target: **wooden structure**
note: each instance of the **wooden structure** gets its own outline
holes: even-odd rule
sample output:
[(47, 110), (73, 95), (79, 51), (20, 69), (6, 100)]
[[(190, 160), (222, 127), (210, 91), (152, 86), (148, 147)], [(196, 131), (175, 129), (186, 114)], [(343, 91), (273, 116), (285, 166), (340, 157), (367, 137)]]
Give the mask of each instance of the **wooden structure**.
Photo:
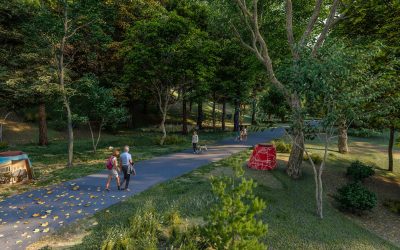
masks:
[(32, 179), (33, 177), (31, 164), (27, 154), (20, 151), (8, 151), (0, 153), (0, 184), (4, 184), (15, 183), (20, 182), (27, 179)]

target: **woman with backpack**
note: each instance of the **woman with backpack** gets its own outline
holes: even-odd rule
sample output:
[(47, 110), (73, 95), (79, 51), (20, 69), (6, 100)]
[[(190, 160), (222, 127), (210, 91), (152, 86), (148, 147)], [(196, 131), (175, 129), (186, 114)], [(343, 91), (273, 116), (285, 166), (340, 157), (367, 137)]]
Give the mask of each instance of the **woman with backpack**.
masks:
[(116, 178), (118, 190), (120, 190), (120, 180), (118, 172), (119, 172), (118, 165), (117, 157), (119, 156), (119, 151), (115, 149), (113, 152), (113, 153), (108, 159), (106, 163), (106, 167), (108, 171), (108, 177), (106, 185), (106, 190), (109, 191), (110, 191), (109, 186), (112, 178), (114, 177)]

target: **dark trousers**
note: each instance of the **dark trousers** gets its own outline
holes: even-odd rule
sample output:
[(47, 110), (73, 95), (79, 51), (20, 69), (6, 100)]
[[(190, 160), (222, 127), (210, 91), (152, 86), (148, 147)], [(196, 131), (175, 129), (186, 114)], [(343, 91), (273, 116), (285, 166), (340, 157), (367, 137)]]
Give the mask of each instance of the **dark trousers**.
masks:
[(125, 189), (127, 189), (129, 184), (130, 178), (130, 174), (128, 174), (128, 170), (129, 166), (122, 166), (122, 170), (124, 177), (124, 179), (122, 183), (126, 182), (125, 183)]
[(193, 145), (193, 152), (197, 152), (197, 143), (192, 143)]

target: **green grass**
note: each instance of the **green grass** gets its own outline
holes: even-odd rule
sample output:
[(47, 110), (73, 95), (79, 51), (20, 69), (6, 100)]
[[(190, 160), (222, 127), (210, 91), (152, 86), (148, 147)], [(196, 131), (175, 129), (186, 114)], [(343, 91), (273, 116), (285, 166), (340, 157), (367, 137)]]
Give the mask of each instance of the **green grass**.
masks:
[[(125, 144), (131, 146), (131, 152), (135, 161), (139, 161), (151, 158), (156, 156), (173, 153), (191, 147), (191, 139), (190, 135), (184, 136), (177, 134), (175, 135), (183, 138), (178, 144), (161, 146), (156, 143), (157, 139), (161, 133), (151, 132), (133, 131), (135, 132), (120, 132), (115, 135), (109, 135), (105, 134), (99, 144), (97, 152), (93, 154), (92, 144), (91, 140), (83, 138), (75, 140), (74, 147), (74, 167), (70, 168), (66, 168), (67, 150), (67, 144), (65, 140), (58, 140), (52, 141), (50, 145), (46, 147), (40, 147), (33, 143), (10, 147), (9, 150), (20, 150), (26, 152), (29, 156), (33, 166), (35, 178), (34, 182), (28, 184), (8, 185), (3, 185), (0, 189), (0, 199), (1, 199), (13, 194), (25, 191), (32, 187), (41, 187), (85, 176), (99, 171), (105, 168), (105, 160), (112, 152), (107, 148), (110, 146), (122, 148)], [(220, 132), (200, 132), (200, 137), (201, 143), (211, 144), (227, 136), (233, 135), (229, 132), (224, 133)]]
[[(263, 215), (263, 219), (270, 226), (265, 243), (273, 249), (396, 249), (396, 247), (357, 225), (337, 210), (330, 204), (329, 199), (325, 197), (324, 208), (325, 219), (321, 220), (315, 214), (314, 190), (313, 177), (309, 168), (304, 168), (304, 177), (297, 181), (290, 180), (284, 172), (282, 161), (279, 168), (272, 172), (260, 172), (255, 179), (259, 184), (256, 190), (256, 195), (267, 201), (267, 209)], [(99, 223), (90, 229), (90, 234), (83, 239), (83, 243), (77, 245), (72, 249), (99, 249), (106, 235), (116, 230), (121, 230), (128, 225), (125, 219), (134, 216), (145, 204), (149, 204), (162, 215), (177, 210), (181, 216), (189, 221), (199, 221), (199, 218), (206, 216), (214, 200), (208, 176), (218, 173), (218, 169), (244, 163), (250, 155), (250, 151), (245, 151), (222, 161), (202, 167), (190, 173), (178, 178), (158, 185), (154, 187), (94, 215), (94, 219)], [(246, 170), (246, 177), (255, 176), (254, 171)], [(269, 185), (271, 178), (282, 185)], [(263, 175), (269, 178), (261, 178)]]
[[(331, 164), (339, 168), (343, 166), (349, 166), (351, 162), (359, 160), (367, 164), (371, 164), (378, 170), (378, 174), (389, 177), (396, 178), (394, 177), (400, 178), (400, 161), (399, 146), (394, 146), (394, 172), (390, 173), (386, 171), (388, 167), (388, 158), (387, 149), (388, 139), (385, 134), (378, 137), (365, 138), (353, 137), (349, 137), (349, 141), (350, 153), (346, 154), (341, 154), (337, 152), (337, 141), (332, 141), (329, 146), (329, 153), (328, 157)], [(323, 155), (323, 147), (322, 142), (316, 140), (307, 142), (307, 147), (313, 152)]]

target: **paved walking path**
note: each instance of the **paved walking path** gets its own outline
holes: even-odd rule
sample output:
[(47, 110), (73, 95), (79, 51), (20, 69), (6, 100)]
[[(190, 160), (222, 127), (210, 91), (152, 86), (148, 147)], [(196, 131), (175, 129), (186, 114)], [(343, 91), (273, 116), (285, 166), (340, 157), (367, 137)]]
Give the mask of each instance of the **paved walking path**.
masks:
[(93, 214), (97, 211), (113, 205), (147, 189), (156, 184), (182, 175), (208, 163), (218, 161), (253, 145), (281, 137), (284, 131), (281, 127), (262, 132), (252, 133), (246, 142), (239, 143), (230, 138), (221, 141), (217, 144), (209, 147), (207, 151), (197, 155), (193, 154), (191, 150), (186, 150), (182, 152), (154, 158), (136, 163), (137, 176), (131, 179), (130, 187), (131, 191), (118, 191), (114, 180), (110, 192), (103, 191), (108, 173), (104, 171), (81, 178), (40, 189), (29, 191), (22, 194), (13, 196), (0, 203), (0, 249), (23, 249), (46, 234), (54, 232), (57, 228)]

